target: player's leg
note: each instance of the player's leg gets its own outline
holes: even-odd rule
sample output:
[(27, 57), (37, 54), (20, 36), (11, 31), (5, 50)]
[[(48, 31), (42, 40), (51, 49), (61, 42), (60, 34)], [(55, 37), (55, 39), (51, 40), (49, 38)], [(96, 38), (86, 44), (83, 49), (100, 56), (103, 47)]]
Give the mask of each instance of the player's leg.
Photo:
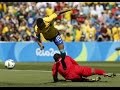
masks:
[(78, 68), (80, 69), (78, 70), (80, 75), (83, 75), (81, 76), (86, 77), (94, 75), (103, 75), (107, 72), (103, 71), (105, 70), (92, 68), (88, 66), (79, 66)]
[(107, 77), (105, 76), (109, 77), (113, 77), (117, 75), (114, 73), (105, 73), (104, 76)]
[[(87, 77), (94, 75), (100, 75), (110, 77), (112, 77), (117, 76), (113, 73), (107, 73), (103, 70), (101, 69), (93, 68), (86, 66), (81, 66), (77, 67), (77, 72), (80, 76)], [(102, 78), (98, 77), (94, 79), (90, 79), (93, 81), (98, 81)]]
[(102, 79), (99, 77), (91, 78), (85, 77), (81, 77), (81, 79), (74, 79), (70, 81), (75, 82), (93, 82), (100, 81)]
[(106, 73), (104, 70), (100, 69), (92, 68), (92, 74), (95, 75), (101, 75), (109, 77), (113, 77), (117, 75), (113, 73)]
[(94, 75), (104, 75), (106, 72), (105, 71), (101, 69), (91, 68), (93, 76)]
[(93, 75), (92, 68), (87, 66), (79, 66), (79, 70), (80, 74), (84, 77), (92, 76)]
[(89, 78), (89, 81), (92, 82), (100, 81), (101, 79), (102, 78), (98, 76), (94, 78)]
[(62, 61), (61, 61), (64, 69), (66, 69), (67, 68), (65, 62), (64, 61), (66, 54), (65, 50), (64, 49), (64, 44), (62, 39), (60, 35), (59, 34), (53, 39), (55, 40), (53, 40), (56, 45), (58, 48), (62, 57)]

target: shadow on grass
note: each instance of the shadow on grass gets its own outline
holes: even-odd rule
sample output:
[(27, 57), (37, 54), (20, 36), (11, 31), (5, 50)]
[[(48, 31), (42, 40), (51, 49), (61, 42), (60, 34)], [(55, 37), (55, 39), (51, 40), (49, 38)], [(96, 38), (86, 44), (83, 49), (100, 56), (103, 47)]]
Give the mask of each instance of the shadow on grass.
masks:
[[(37, 84), (33, 83), (35, 84), (31, 83), (16, 83), (4, 82), (0, 82), (0, 87), (42, 87), (42, 86), (46, 87), (53, 86), (58, 86), (59, 83), (75, 83), (75, 82), (63, 80), (59, 80), (59, 82), (55, 82), (51, 81), (49, 82), (45, 82), (35, 83)], [(105, 82), (109, 82), (107, 81), (95, 81), (91, 83), (98, 82), (102, 83)], [(90, 82), (91, 81), (87, 81), (86, 82)], [(84, 83), (85, 81), (83, 82), (80, 83)], [(55, 84), (56, 84), (57, 85), (55, 85)]]
[(107, 81), (74, 81), (66, 80), (68, 81), (64, 80), (60, 80), (57, 82), (47, 82), (43, 84), (52, 83), (65, 82), (73, 82), (71, 83), (78, 82), (109, 82)]

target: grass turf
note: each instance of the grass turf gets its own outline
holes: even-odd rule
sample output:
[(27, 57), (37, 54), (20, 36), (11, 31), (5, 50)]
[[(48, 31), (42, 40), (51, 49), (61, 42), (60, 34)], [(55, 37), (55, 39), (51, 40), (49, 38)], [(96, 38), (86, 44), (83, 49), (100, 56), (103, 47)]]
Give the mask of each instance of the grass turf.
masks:
[[(74, 82), (66, 81), (68, 82), (62, 81), (57, 83), (53, 83), (51, 69), (53, 63), (47, 63), (40, 62), (36, 63), (16, 63), (16, 65), (14, 69), (7, 69), (4, 67), (4, 63), (0, 63), (0, 86), (3, 87), (35, 87), (120, 87), (120, 76), (117, 76), (113, 78), (109, 78), (109, 77), (106, 78), (102, 76), (100, 77), (102, 78), (101, 81), (97, 82)], [(84, 65), (94, 67), (103, 69), (107, 71), (108, 72), (120, 73), (120, 62), (79, 62), (80, 65)], [(64, 79), (60, 76), (59, 77), (60, 79)]]

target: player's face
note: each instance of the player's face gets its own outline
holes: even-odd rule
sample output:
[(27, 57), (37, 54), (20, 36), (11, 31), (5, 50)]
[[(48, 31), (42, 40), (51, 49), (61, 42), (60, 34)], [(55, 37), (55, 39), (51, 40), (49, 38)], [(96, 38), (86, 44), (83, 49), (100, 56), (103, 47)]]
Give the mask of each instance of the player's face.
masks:
[(39, 28), (41, 31), (44, 27), (45, 29), (45, 23), (42, 23)]

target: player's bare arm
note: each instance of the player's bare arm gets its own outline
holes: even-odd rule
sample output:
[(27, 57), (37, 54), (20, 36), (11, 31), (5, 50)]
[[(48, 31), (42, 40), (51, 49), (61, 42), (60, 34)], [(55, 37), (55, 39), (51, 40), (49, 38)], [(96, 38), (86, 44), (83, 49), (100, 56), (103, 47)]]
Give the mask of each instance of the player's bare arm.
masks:
[(74, 8), (70, 8), (66, 10), (63, 10), (55, 12), (58, 16), (59, 15), (72, 10)]
[(42, 41), (40, 37), (40, 30), (37, 30), (36, 34), (37, 38), (36, 41), (40, 47), (41, 51), (42, 49), (43, 51), (44, 47), (42, 43)]

